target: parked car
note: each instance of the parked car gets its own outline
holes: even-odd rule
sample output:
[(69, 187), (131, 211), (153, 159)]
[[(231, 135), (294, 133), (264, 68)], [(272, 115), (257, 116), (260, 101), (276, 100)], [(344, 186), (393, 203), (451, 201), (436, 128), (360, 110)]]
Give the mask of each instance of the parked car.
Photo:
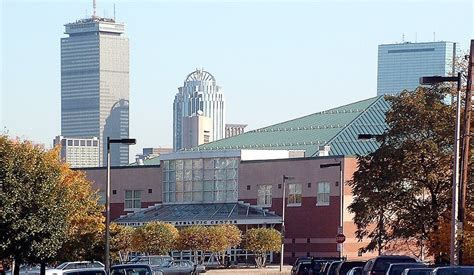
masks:
[(311, 263), (311, 274), (320, 275), (318, 274), (323, 274), (323, 269), (325, 265), (328, 261), (329, 260), (323, 260), (319, 259), (315, 260), (313, 259)]
[(146, 264), (121, 264), (119, 265), (115, 265), (110, 268), (110, 275), (163, 275), (162, 271), (158, 269), (158, 266), (154, 266)]
[[(36, 265), (30, 266), (32, 265), (24, 265), (20, 266), (19, 274), (22, 275), (39, 275), (40, 273), (40, 266)], [(7, 275), (12, 275), (12, 270), (8, 270), (4, 272)]]
[(206, 271), (204, 266), (195, 264), (191, 261), (187, 260), (174, 260), (172, 261), (166, 262), (162, 264), (163, 265), (157, 267), (157, 270), (159, 270), (164, 274), (166, 275), (171, 274), (198, 274), (205, 273)]
[(422, 267), (426, 266), (424, 264), (419, 262), (414, 262), (416, 263), (396, 263), (390, 264), (390, 265), (386, 273), (386, 275), (401, 275), (404, 271), (405, 269), (410, 268), (418, 267)]
[(364, 261), (341, 261), (336, 268), (336, 275), (345, 275), (354, 267), (362, 267), (364, 266), (366, 262)]
[(338, 266), (342, 261), (334, 261), (330, 263), (328, 267), (325, 271), (326, 272), (325, 275), (336, 275), (336, 270)]
[(452, 274), (461, 275), (470, 275), (474, 274), (474, 266), (450, 266), (448, 267), (440, 267), (436, 268), (432, 271), (432, 275), (454, 275)]
[(379, 256), (375, 258), (368, 260), (364, 266), (362, 274), (365, 275), (385, 275), (385, 274), (389, 267), (393, 263), (414, 263), (419, 261), (414, 258), (409, 256), (391, 255), (386, 255), (384, 256)]
[[(306, 268), (310, 268), (307, 266), (310, 266), (312, 262), (312, 258), (310, 257), (299, 257), (295, 262), (292, 267), (291, 272), (292, 275), (301, 274), (308, 274), (306, 273), (301, 273), (303, 269)], [(300, 273), (298, 273), (299, 271)]]
[(362, 275), (362, 273), (363, 267), (355, 267), (350, 270), (349, 271), (347, 274), (348, 275)]
[(403, 271), (402, 275), (431, 275), (431, 272), (435, 269), (433, 268), (425, 267), (421, 268), (415, 267), (417, 268), (408, 268)]
[(330, 266), (331, 266), (332, 262), (337, 261), (335, 260), (330, 260), (326, 261), (323, 265), (321, 269), (320, 274), (327, 274), (328, 271)]
[(298, 257), (294, 263), (291, 270), (291, 274), (293, 274), (293, 272), (295, 272), (299, 264), (304, 261), (305, 262), (307, 263), (312, 261), (314, 259), (311, 257)]
[(69, 270), (84, 269), (105, 269), (104, 265), (100, 262), (96, 261), (78, 261), (74, 262), (65, 262), (52, 269), (46, 269), (45, 274), (48, 275), (63, 275), (65, 271)]
[(300, 261), (297, 265), (297, 266), (292, 268), (291, 273), (291, 275), (311, 275), (313, 274), (312, 267), (313, 265), (311, 261)]
[(150, 255), (146, 256), (137, 256), (131, 259), (128, 263), (137, 264), (142, 264), (157, 265), (161, 265), (166, 262), (173, 261), (172, 257), (168, 255)]
[(106, 275), (105, 269), (103, 268), (79, 268), (81, 269), (76, 269), (66, 270), (61, 274), (65, 275)]

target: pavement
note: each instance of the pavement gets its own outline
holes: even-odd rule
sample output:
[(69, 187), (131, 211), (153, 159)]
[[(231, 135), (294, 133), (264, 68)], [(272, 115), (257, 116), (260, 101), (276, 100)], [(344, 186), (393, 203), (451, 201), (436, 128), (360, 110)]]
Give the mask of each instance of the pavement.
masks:
[(206, 274), (229, 274), (240, 275), (238, 274), (247, 275), (254, 275), (265, 274), (269, 275), (274, 274), (290, 274), (291, 270), (291, 266), (289, 265), (284, 265), (283, 268), (282, 272), (279, 271), (279, 265), (270, 265), (264, 268), (258, 269), (254, 267), (241, 267), (237, 268), (217, 269), (211, 269), (206, 272)]

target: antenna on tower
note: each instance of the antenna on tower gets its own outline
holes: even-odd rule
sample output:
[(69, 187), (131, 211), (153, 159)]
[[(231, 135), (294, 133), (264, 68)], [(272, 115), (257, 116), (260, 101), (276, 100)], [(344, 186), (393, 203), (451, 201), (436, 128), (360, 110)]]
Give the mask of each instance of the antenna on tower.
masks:
[(402, 37), (402, 42), (405, 42), (405, 34), (403, 32)]
[(433, 32), (433, 42), (437, 41), (436, 40), (436, 34), (437, 33)]
[(91, 17), (96, 18), (96, 0), (93, 0), (93, 16)]
[(116, 19), (116, 15), (115, 2), (114, 4), (113, 8), (114, 7), (113, 13), (114, 17), (113, 15), (114, 22)]

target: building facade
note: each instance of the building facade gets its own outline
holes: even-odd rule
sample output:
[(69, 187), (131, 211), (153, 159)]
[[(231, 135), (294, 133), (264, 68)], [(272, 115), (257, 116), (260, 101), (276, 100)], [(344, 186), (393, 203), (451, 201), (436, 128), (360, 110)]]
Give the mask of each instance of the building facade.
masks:
[[(359, 249), (367, 244), (365, 240), (359, 241), (355, 236), (356, 227), (347, 209), (352, 201), (352, 194), (348, 183), (357, 167), (357, 155), (363, 155), (378, 149), (379, 143), (375, 140), (359, 140), (359, 134), (381, 134), (386, 129), (385, 114), (389, 107), (388, 102), (379, 96), (262, 128), (173, 153), (162, 155), (158, 158), (146, 160), (142, 166), (116, 167), (111, 174), (111, 214), (117, 223), (133, 226), (139, 226), (150, 221), (160, 221), (174, 224), (179, 227), (197, 224), (210, 225), (228, 223), (237, 225), (243, 231), (253, 227), (272, 227), (280, 231), (283, 217), (285, 221), (285, 247), (284, 258), (286, 263), (292, 263), (300, 256), (331, 257), (346, 257), (350, 259), (367, 259), (374, 255), (369, 253), (360, 254)], [(93, 181), (95, 189), (105, 190), (106, 172), (104, 168), (85, 169), (88, 178)], [(343, 245), (337, 245), (335, 236), (341, 232), (347, 237)], [(283, 187), (287, 191), (283, 197)]]
[[(142, 166), (114, 168), (111, 173), (112, 190), (111, 195), (111, 215), (116, 222), (137, 227), (153, 219), (174, 224), (178, 227), (199, 224), (207, 225), (228, 223), (237, 225), (242, 231), (254, 227), (272, 227), (281, 231), (282, 211), (285, 206), (285, 252), (284, 259), (286, 263), (293, 263), (296, 258), (304, 256), (325, 257), (338, 257), (343, 256), (349, 259), (366, 259), (372, 257), (372, 253), (360, 254), (357, 250), (367, 243), (358, 241), (355, 237), (356, 228), (347, 209), (352, 200), (351, 190), (347, 184), (357, 166), (356, 158), (336, 156), (305, 158), (302, 153), (293, 159), (289, 151), (279, 151), (232, 150), (221, 152), (184, 152), (187, 154), (170, 154), (157, 166)], [(106, 168), (89, 168), (84, 170), (88, 178), (94, 182), (94, 187), (104, 191), (106, 182)], [(335, 238), (339, 231), (346, 235), (346, 242), (342, 246), (337, 244)], [(325, 168), (324, 165), (338, 163), (342, 166)], [(283, 205), (283, 183), (287, 189)], [(292, 176), (291, 180), (283, 181), (283, 175)]]
[(213, 141), (213, 122), (211, 118), (198, 114), (187, 117), (184, 117), (182, 123), (182, 129), (183, 133), (182, 140), (182, 148), (189, 148), (197, 146), (201, 144), (209, 143)]
[[(113, 19), (93, 17), (65, 24), (65, 33), (68, 37), (61, 38), (61, 136), (73, 138), (94, 136), (99, 138), (99, 166), (105, 166), (107, 157), (105, 147), (107, 137), (116, 138), (129, 138), (129, 40), (124, 35), (124, 23), (118, 23)], [(129, 149), (127, 145), (117, 144), (111, 144), (111, 166), (124, 165), (129, 164)]]
[(60, 155), (61, 159), (69, 164), (71, 168), (94, 167), (99, 167), (99, 151), (100, 143), (97, 137), (85, 138), (69, 138), (61, 136), (57, 136), (53, 141), (54, 146), (61, 145), (61, 150)]
[(394, 44), (384, 44), (378, 46), (378, 64), (377, 87), (377, 95), (399, 93), (404, 90), (413, 91), (419, 86), (419, 78), (423, 76), (446, 76), (453, 73), (453, 61), (456, 55), (456, 43), (441, 41), (437, 42), (411, 43), (409, 42)]
[(247, 127), (247, 124), (226, 124), (225, 127), (225, 138), (226, 138), (242, 134), (245, 132), (245, 128)]
[(225, 120), (225, 102), (222, 90), (217, 84), (213, 75), (202, 69), (198, 69), (187, 76), (183, 86), (178, 88), (178, 92), (175, 97), (173, 107), (173, 147), (175, 151), (185, 148), (184, 139), (187, 134), (183, 126), (183, 121), (185, 117), (201, 116), (209, 118), (212, 124), (212, 135), (210, 140), (218, 140), (223, 138), (225, 134), (224, 130)]

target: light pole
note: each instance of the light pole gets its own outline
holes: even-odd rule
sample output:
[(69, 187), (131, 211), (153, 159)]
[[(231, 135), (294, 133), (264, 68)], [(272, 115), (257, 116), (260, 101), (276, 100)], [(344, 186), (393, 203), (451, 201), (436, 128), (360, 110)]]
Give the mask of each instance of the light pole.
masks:
[(106, 211), (105, 234), (105, 269), (107, 274), (109, 274), (110, 268), (110, 143), (116, 143), (130, 145), (136, 144), (136, 139), (110, 139), (110, 137), (107, 137), (107, 142), (106, 146), (107, 154), (107, 173), (106, 196)]
[(282, 272), (284, 256), (284, 250), (285, 230), (285, 212), (286, 206), (285, 202), (286, 196), (286, 180), (290, 180), (294, 179), (294, 177), (282, 175), (282, 190), (283, 188), (282, 195), (282, 217), (281, 234), (282, 242), (281, 240), (280, 259), (280, 272)]
[(452, 195), (451, 239), (450, 250), (450, 265), (459, 265), (459, 255), (461, 247), (460, 248), (458, 241), (459, 233), (459, 192), (460, 188), (459, 183), (459, 175), (460, 177), (459, 168), (460, 158), (459, 154), (460, 140), (460, 130), (461, 96), (460, 97), (461, 89), (461, 73), (458, 73), (458, 77), (444, 77), (440, 76), (420, 77), (420, 84), (427, 85), (425, 84), (432, 85), (445, 82), (457, 82), (457, 94), (455, 126), (454, 158), (453, 172)]
[[(339, 226), (337, 232), (337, 234), (343, 234), (343, 223), (344, 203), (344, 185), (343, 178), (342, 159), (340, 162), (334, 163), (320, 164), (320, 168), (339, 167), (339, 173), (340, 181), (339, 179), (340, 191), (340, 213)], [(344, 258), (343, 257), (343, 243), (341, 243), (337, 245), (339, 245), (340, 259)]]

